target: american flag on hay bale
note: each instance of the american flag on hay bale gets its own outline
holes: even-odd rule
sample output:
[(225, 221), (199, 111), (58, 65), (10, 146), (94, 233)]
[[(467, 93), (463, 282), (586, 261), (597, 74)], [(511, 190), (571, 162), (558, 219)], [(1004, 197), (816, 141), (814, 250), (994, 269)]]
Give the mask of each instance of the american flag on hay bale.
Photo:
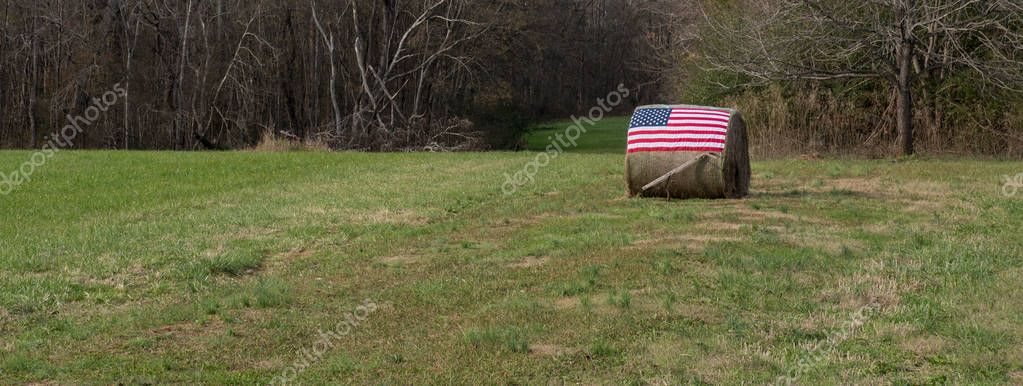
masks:
[(741, 198), (748, 194), (750, 174), (746, 126), (740, 114), (733, 110), (709, 107), (682, 105), (655, 105), (637, 108), (630, 122), (627, 138), (626, 179), (630, 195), (635, 195), (678, 198)]
[(637, 110), (632, 118), (628, 135), (628, 153), (645, 152), (674, 152), (678, 151), (695, 152), (710, 152), (719, 153), (724, 152), (732, 113), (724, 110), (686, 107), (669, 107), (665, 108), (649, 108)]

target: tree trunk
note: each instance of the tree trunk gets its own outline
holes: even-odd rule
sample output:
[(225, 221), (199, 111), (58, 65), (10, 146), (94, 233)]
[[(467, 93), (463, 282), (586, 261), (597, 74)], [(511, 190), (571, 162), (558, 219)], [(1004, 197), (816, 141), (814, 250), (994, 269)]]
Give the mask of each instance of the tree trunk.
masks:
[(898, 67), (897, 84), (897, 117), (898, 139), (901, 155), (906, 156), (914, 154), (913, 97), (912, 92), (913, 78), (912, 65), (914, 45), (912, 34), (912, 16), (915, 0), (906, 0), (904, 6), (900, 11), (901, 35), (896, 59)]
[[(906, 156), (914, 154), (914, 136), (913, 113), (914, 108), (913, 103), (911, 75), (909, 68), (908, 59), (905, 63), (900, 64), (900, 72), (898, 77), (897, 112), (897, 117), (898, 139), (901, 155)], [(900, 56), (900, 61), (905, 59)]]
[(179, 70), (175, 80), (176, 83), (175, 88), (176, 93), (175, 102), (175, 139), (177, 149), (184, 149), (187, 147), (185, 130), (186, 124), (184, 94), (184, 78), (187, 56), (187, 46), (191, 15), (192, 7), (192, 1), (188, 0), (184, 23), (184, 28), (181, 37), (181, 46)]
[(327, 55), (329, 55), (330, 73), (330, 78), (329, 83), (332, 108), (334, 116), (334, 135), (340, 137), (342, 132), (341, 119), (341, 111), (339, 102), (337, 96), (337, 77), (338, 71), (335, 56), (335, 42), (333, 33), (328, 34), (323, 27), (318, 17), (316, 10), (315, 2), (311, 2), (311, 8), (313, 20), (324, 41), (327, 48)]
[(138, 39), (139, 22), (136, 21), (133, 35), (134, 39), (128, 34), (131, 29), (129, 22), (130, 15), (123, 15), (124, 19), (125, 45), (125, 63), (124, 86), (125, 94), (123, 103), (124, 149), (128, 151), (130, 140), (130, 102), (131, 100), (130, 93), (132, 66), (132, 58), (134, 53), (135, 45)]
[(330, 94), (335, 123), (334, 127), (335, 135), (339, 137), (342, 135), (342, 125), (341, 127), (342, 117), (341, 110), (337, 95), (337, 66), (335, 62), (333, 35), (331, 35), (331, 44), (328, 53), (330, 56), (330, 81), (329, 79)]
[(290, 53), (284, 67), (285, 75), (280, 77), (281, 89), (285, 99), (287, 113), (290, 123), (290, 128), (294, 135), (304, 142), (306, 139), (306, 130), (305, 125), (299, 115), (298, 100), (300, 96), (299, 92), (296, 88), (296, 84), (300, 87), (304, 86), (304, 82), (300, 81), (299, 77), (302, 65), (297, 63), (300, 57), (299, 46), (299, 40), (296, 35), (297, 33), (293, 19), (294, 10), (290, 4), (285, 9), (285, 26), (284, 30), (287, 35), (290, 47)]
[(37, 95), (39, 94), (38, 77), (39, 36), (37, 32), (37, 23), (38, 17), (33, 14), (32, 21), (32, 26), (33, 34), (31, 38), (31, 59), (30, 66), (26, 72), (30, 82), (29, 95), (28, 94), (29, 102), (27, 112), (27, 118), (29, 122), (30, 136), (29, 148), (35, 148), (38, 141), (36, 113)]

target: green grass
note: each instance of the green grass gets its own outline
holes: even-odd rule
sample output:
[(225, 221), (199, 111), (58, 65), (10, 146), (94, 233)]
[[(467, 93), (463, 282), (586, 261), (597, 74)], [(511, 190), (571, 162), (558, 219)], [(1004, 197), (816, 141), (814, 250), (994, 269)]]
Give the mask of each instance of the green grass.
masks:
[[(629, 122), (629, 117), (608, 117), (591, 126), (584, 121), (580, 126), (587, 130), (576, 140), (577, 145), (568, 147), (567, 151), (575, 153), (593, 154), (602, 153), (613, 153), (621, 156), (625, 152), (626, 134)], [(556, 136), (559, 134), (564, 135), (567, 128), (576, 124), (572, 120), (539, 125), (531, 129), (524, 138), (526, 149), (530, 151), (545, 151), (552, 142), (557, 142)]]
[[(816, 344), (833, 336), (858, 308), (876, 302), (880, 309), (807, 369), (799, 381), (805, 384), (1020, 384), (1023, 378), (1023, 197), (1001, 197), (1000, 176), (1023, 172), (1023, 163), (973, 160), (849, 160), (756, 162), (752, 198), (738, 201), (670, 201), (624, 197), (618, 120), (606, 120), (579, 151), (556, 159), (513, 196), (503, 196), (500, 184), (534, 157), (532, 152), (438, 154), (61, 152), (14, 193), (0, 200), (0, 383), (191, 383), (234, 384), (266, 383), (315, 348), (321, 332), (335, 331), (366, 298), (379, 305), (295, 378), (300, 383), (666, 383), (765, 383), (790, 370)], [(0, 171), (9, 172), (31, 154), (0, 151)]]

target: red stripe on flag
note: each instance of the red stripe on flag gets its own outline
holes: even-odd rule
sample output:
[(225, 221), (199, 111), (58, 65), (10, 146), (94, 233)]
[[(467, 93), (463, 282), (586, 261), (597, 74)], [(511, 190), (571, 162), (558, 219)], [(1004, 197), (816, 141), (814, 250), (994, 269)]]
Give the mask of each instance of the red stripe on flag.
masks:
[(698, 124), (684, 123), (673, 123), (669, 121), (666, 127), (681, 127), (704, 128), (713, 128), (728, 129), (728, 125), (726, 124), (702, 123)]
[(720, 119), (729, 120), (732, 118), (727, 115), (723, 115), (707, 113), (680, 113), (676, 112), (669, 115), (671, 118), (690, 117), (694, 119)]
[(711, 114), (704, 114), (682, 113), (672, 113), (668, 118), (675, 119), (710, 119), (717, 120), (730, 121), (730, 116)]
[(629, 132), (628, 136), (639, 135), (661, 135), (684, 134), (709, 135), (726, 135), (728, 131), (724, 130), (655, 130), (637, 130)]
[(724, 144), (727, 142), (723, 139), (703, 138), (654, 138), (650, 139), (634, 139), (628, 141), (628, 145), (644, 143), (719, 143)]
[(675, 122), (675, 123), (682, 122), (689, 122), (712, 123), (722, 123), (726, 125), (731, 121), (724, 119), (713, 118), (703, 117), (680, 117), (676, 118), (672, 117), (668, 119), (668, 123)]

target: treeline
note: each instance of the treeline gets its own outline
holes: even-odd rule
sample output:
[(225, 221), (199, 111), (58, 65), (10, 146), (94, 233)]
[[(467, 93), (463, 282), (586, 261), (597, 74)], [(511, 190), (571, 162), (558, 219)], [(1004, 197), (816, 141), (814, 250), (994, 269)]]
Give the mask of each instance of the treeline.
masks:
[(1014, 157), (1023, 156), (1023, 2), (1016, 0), (886, 0), (864, 1), (832, 0), (734, 0), (703, 3), (701, 20), (694, 26), (681, 26), (693, 34), (697, 49), (679, 48), (679, 52), (694, 52), (671, 71), (673, 95), (682, 100), (733, 106), (744, 112), (749, 123), (755, 153), (766, 155), (849, 153), (877, 156), (921, 153), (979, 154)]
[(39, 148), (71, 118), (79, 118), (73, 147), (132, 149), (237, 149), (254, 145), (267, 135), (328, 144), (338, 149), (391, 150), (511, 148), (529, 123), (585, 111), (621, 83), (633, 91), (617, 113), (646, 102), (714, 104), (739, 108), (748, 118), (755, 154), (861, 153), (865, 154), (962, 153), (1018, 156), (1023, 154), (1023, 4), (1017, 0), (773, 0), (0, 0), (0, 148)]
[(588, 107), (620, 83), (645, 87), (637, 98), (649, 97), (658, 91), (638, 63), (651, 50), (642, 37), (651, 20), (662, 18), (647, 1), (640, 8), (629, 2), (610, 0), (569, 1), (559, 0), (262, 0), (0, 0), (0, 147), (38, 148), (46, 139), (115, 88), (127, 95), (110, 105), (75, 138), (74, 147), (133, 149), (230, 149), (251, 146), (267, 133), (298, 139), (325, 142), (336, 148), (374, 150), (510, 146), (525, 124), (539, 118), (562, 116)]

